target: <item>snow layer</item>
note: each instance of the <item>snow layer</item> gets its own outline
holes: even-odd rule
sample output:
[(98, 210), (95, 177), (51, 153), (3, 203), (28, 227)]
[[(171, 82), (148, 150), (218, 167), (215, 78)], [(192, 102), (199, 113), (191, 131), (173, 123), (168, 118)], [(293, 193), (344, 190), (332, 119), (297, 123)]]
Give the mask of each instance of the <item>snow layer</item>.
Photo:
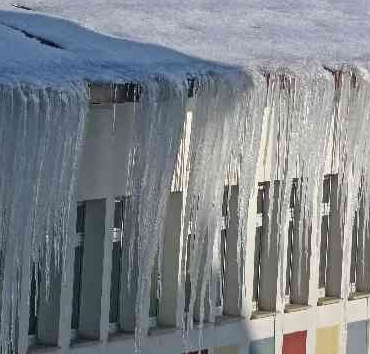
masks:
[[(307, 1), (301, 0), (269, 0), (265, 1), (249, 0), (216, 1), (210, 0), (190, 0), (186, 2), (175, 0), (92, 0), (88, 2), (72, 0), (22, 0), (21, 4), (41, 12), (64, 17), (96, 31), (134, 42), (153, 44), (180, 52), (190, 56), (237, 66), (251, 66), (255, 64), (276, 64), (283, 65), (307, 59), (325, 62), (342, 62), (368, 59), (370, 52), (370, 3), (365, 0), (344, 1), (324, 0)], [(115, 40), (104, 40), (99, 35), (94, 39), (91, 34), (84, 33), (74, 26), (70, 27), (74, 34), (65, 37), (66, 31), (59, 31), (59, 21), (41, 20), (29, 15), (27, 19), (23, 16), (17, 19), (9, 14), (1, 14), (0, 21), (20, 24), (33, 30), (44, 33), (49, 38), (61, 40), (74, 50), (87, 52), (105, 49), (108, 42), (112, 45), (106, 54), (117, 60), (127, 61), (134, 56), (137, 64), (143, 62), (170, 59), (158, 48), (153, 54), (153, 47), (147, 47), (146, 55), (137, 56), (134, 48), (137, 44), (126, 42), (123, 56)], [(11, 8), (12, 0), (3, 0), (2, 8)], [(173, 52), (175, 62), (178, 58)], [(102, 41), (106, 43), (101, 48)]]
[(75, 80), (103, 81), (138, 80), (142, 82), (152, 76), (165, 75), (173, 81), (183, 81), (189, 73), (198, 73), (217, 68), (218, 71), (224, 71), (227, 66), (218, 64), (183, 54), (177, 51), (156, 45), (140, 43), (128, 40), (106, 36), (80, 26), (67, 20), (63, 19), (21, 10), (12, 11), (0, 10), (0, 25), (3, 30), (1, 34), (4, 39), (2, 45), (5, 53), (10, 47), (10, 51), (0, 59), (0, 66), (5, 69), (0, 75), (0, 79), (9, 72), (16, 73), (25, 80), (23, 71), (33, 74), (33, 79), (40, 82), (47, 81), (64, 80), (69, 77)]

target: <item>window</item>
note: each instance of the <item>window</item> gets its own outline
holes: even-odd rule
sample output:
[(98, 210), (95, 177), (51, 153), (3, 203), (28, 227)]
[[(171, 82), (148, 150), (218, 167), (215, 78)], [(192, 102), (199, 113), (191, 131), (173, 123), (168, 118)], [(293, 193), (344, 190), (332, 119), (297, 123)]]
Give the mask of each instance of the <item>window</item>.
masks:
[(359, 222), (360, 215), (358, 209), (355, 213), (355, 215), (354, 222), (352, 232), (352, 238), (351, 257), (350, 278), (350, 293), (352, 294), (356, 293), (357, 287), (357, 271), (358, 255), (359, 233), (359, 229), (360, 227)]
[(150, 318), (150, 328), (154, 328), (157, 326), (158, 304), (158, 300), (160, 297), (160, 289), (159, 284), (158, 263), (158, 257), (156, 257), (151, 278), (150, 302), (149, 316)]
[(191, 294), (191, 286), (190, 269), (191, 251), (193, 250), (194, 244), (194, 240), (195, 236), (192, 232), (190, 224), (187, 240), (186, 247), (186, 266), (185, 287), (185, 307), (184, 312), (187, 314), (189, 311), (190, 302)]
[(267, 223), (268, 223), (267, 215), (268, 213), (268, 204), (269, 182), (260, 182), (258, 186), (257, 201), (257, 219), (256, 224), (255, 245), (254, 268), (253, 295), (253, 310), (258, 312), (259, 308), (260, 286), (262, 256), (263, 238), (268, 227)]
[[(109, 318), (111, 331), (116, 332), (119, 328), (119, 321), (121, 289), (121, 284), (123, 261), (122, 262), (123, 253), (124, 237), (126, 215), (129, 205), (130, 199), (127, 197), (120, 197), (115, 200), (114, 221), (113, 238), (111, 279), (110, 298), (110, 309)], [(158, 285), (158, 262), (156, 261), (153, 270), (151, 282), (150, 301), (150, 328), (156, 327), (157, 323), (156, 318), (157, 320), (159, 290)], [(138, 279), (132, 279), (133, 284)]]
[(293, 264), (294, 237), (297, 220), (296, 213), (298, 205), (298, 179), (294, 179), (292, 185), (290, 197), (288, 221), (289, 224), (288, 229), (288, 235), (287, 256), (286, 279), (285, 299), (287, 304), (291, 303), (292, 280)]
[[(334, 254), (334, 241), (330, 238), (338, 236), (335, 230), (336, 219), (338, 218), (337, 201), (338, 175), (333, 174), (331, 175), (325, 175), (323, 183), (322, 210), (320, 254), (319, 275), (319, 298), (330, 296), (329, 291), (330, 272), (334, 266), (333, 261), (335, 257), (342, 256)], [(330, 293), (333, 293), (332, 289)]]
[(363, 277), (363, 269), (367, 269), (368, 261), (366, 256), (367, 252), (365, 250), (367, 249), (365, 236), (367, 232), (366, 218), (365, 213), (365, 198), (363, 194), (363, 188), (361, 185), (358, 195), (358, 202), (359, 202), (354, 218), (352, 232), (351, 263), (350, 272), (350, 293), (349, 297), (354, 298), (368, 292), (367, 281)]
[(40, 270), (38, 265), (32, 262), (31, 271), (30, 293), (29, 302), (29, 328), (28, 332), (29, 336), (33, 336), (30, 339), (30, 344), (35, 344), (35, 341), (37, 334), (38, 307), (40, 299), (39, 293), (40, 287)]
[(75, 339), (77, 335), (76, 331), (77, 331), (79, 324), (80, 307), (81, 293), (82, 273), (83, 261), (84, 245), (85, 229), (85, 203), (78, 203), (77, 208), (76, 233), (74, 243), (75, 250), (74, 271), (73, 286), (72, 309), (71, 327), (72, 329), (72, 339)]
[(120, 282), (122, 262), (122, 248), (123, 224), (124, 220), (123, 216), (124, 210), (124, 199), (118, 199), (115, 201), (114, 222), (113, 238), (112, 259), (111, 284), (110, 295), (110, 309), (109, 320), (111, 324), (118, 324), (119, 303), (120, 287)]
[(223, 306), (223, 300), (225, 296), (226, 286), (225, 281), (225, 277), (227, 265), (227, 232), (229, 221), (229, 213), (230, 215), (229, 206), (231, 187), (227, 185), (224, 190), (223, 199), (222, 211), (221, 232), (220, 257), (220, 270), (218, 279), (217, 290), (216, 306)]

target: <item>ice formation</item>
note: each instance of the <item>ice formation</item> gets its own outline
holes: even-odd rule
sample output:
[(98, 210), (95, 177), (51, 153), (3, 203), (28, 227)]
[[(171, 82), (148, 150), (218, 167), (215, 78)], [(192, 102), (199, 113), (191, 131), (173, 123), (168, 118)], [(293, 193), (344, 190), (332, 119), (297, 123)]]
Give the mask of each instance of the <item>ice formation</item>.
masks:
[(1, 149), (0, 157), (2, 166), (0, 192), (1, 217), (0, 222), (1, 236), (0, 240), (1, 258), (1, 315), (0, 348), (1, 353), (12, 353), (16, 344), (16, 334), (18, 330), (19, 304), (28, 294), (21, 293), (21, 283), (25, 281), (22, 275), (29, 267), (31, 262), (42, 262), (47, 282), (50, 273), (52, 254), (58, 254), (52, 258), (62, 266), (65, 261), (65, 251), (71, 235), (74, 229), (76, 204), (75, 197), (75, 185), (78, 153), (81, 143), (85, 117), (85, 90), (82, 84), (70, 84), (57, 90), (37, 88), (19, 84), (17, 85), (1, 85), (0, 103)]
[[(276, 304), (266, 303), (261, 305), (282, 310), (285, 302), (285, 281), (288, 226), (286, 222), (290, 210), (292, 182), (296, 181), (296, 207), (299, 215), (294, 220), (297, 224), (294, 236), (296, 240), (293, 256), (291, 300), (298, 303), (310, 303), (309, 287), (317, 289), (318, 275), (310, 273), (314, 262), (319, 259), (320, 243), (322, 183), (326, 170), (327, 156), (336, 151), (338, 164), (330, 167), (330, 172), (339, 169), (340, 248), (343, 254), (348, 254), (355, 213), (363, 202), (362, 233), (366, 229), (368, 221), (364, 193), (367, 170), (365, 158), (370, 145), (367, 138), (369, 118), (367, 72), (346, 66), (338, 70), (307, 67), (303, 73), (285, 70), (254, 75), (253, 86), (249, 85), (247, 76), (242, 80), (226, 76), (206, 75), (198, 83), (192, 122), (188, 164), (182, 185), (183, 198), (182, 225), (182, 243), (180, 284), (185, 285), (187, 271), (189, 272), (191, 294), (186, 314), (182, 305), (178, 306), (179, 318), (184, 318), (183, 329), (187, 331), (193, 328), (195, 318), (201, 328), (204, 321), (212, 321), (216, 295), (211, 283), (213, 258), (218, 257), (221, 227), (221, 210), (225, 183), (230, 186), (230, 163), (237, 172), (237, 182), (239, 186), (238, 214), (239, 224), (238, 234), (239, 304), (241, 316), (251, 316), (251, 299), (247, 297), (253, 281), (253, 272), (247, 250), (254, 248), (254, 241), (250, 234), (254, 230), (255, 216), (254, 204), (256, 197), (259, 164), (270, 164), (266, 180), (272, 181), (269, 191), (270, 207), (268, 228), (264, 252), (272, 252), (266, 259), (276, 257), (278, 268), (262, 270), (269, 273), (276, 271), (275, 276), (278, 280)], [(135, 147), (136, 152), (155, 143), (156, 149), (150, 151), (144, 159), (135, 154), (133, 181), (140, 181), (132, 195), (138, 197), (137, 212), (130, 216), (137, 224), (137, 229), (140, 277), (137, 304), (137, 339), (147, 332), (151, 268), (161, 243), (166, 201), (169, 195), (178, 141), (184, 118), (184, 94), (175, 90), (170, 97), (171, 106), (165, 103), (166, 110), (158, 109), (159, 116), (151, 114), (155, 122)], [(259, 156), (259, 151), (268, 151), (267, 147), (260, 146), (264, 120), (272, 145), (272, 157)], [(342, 286), (349, 288), (348, 272), (344, 268)], [(176, 119), (161, 115), (165, 112), (182, 112), (182, 117), (176, 115)], [(358, 239), (364, 250), (368, 241), (364, 232)], [(191, 255), (187, 255), (188, 234), (191, 234)], [(180, 304), (185, 302), (185, 288), (180, 291)], [(332, 132), (339, 148), (330, 145)], [(169, 133), (166, 117), (173, 122)], [(366, 265), (360, 262), (364, 274)]]

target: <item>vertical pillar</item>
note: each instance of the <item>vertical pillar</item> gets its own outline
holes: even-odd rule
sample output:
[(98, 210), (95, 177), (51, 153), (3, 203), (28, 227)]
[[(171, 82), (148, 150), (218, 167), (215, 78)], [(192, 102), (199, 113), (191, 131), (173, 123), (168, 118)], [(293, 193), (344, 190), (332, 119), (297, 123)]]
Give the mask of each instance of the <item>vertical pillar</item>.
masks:
[(38, 309), (37, 338), (38, 342), (48, 345), (58, 345), (59, 333), (60, 304), (61, 286), (62, 274), (61, 269), (55, 268), (55, 255), (53, 250), (50, 262), (49, 277), (49, 281), (47, 281), (45, 273), (46, 263), (45, 259), (43, 259), (42, 264), (40, 290), (40, 299), (44, 299), (40, 303)]
[[(202, 246), (201, 257), (198, 276), (196, 287), (196, 297), (194, 307), (194, 320), (200, 322), (202, 319), (202, 322), (214, 322), (214, 316), (211, 317), (211, 306), (215, 306), (208, 303), (214, 299), (210, 299), (210, 288), (211, 276), (206, 273), (206, 269), (207, 255), (209, 243), (209, 236), (208, 234), (204, 236), (204, 241)], [(205, 285), (204, 294), (202, 287), (205, 279)], [(203, 304), (203, 314), (201, 313)], [(206, 279), (207, 275), (209, 279)]]
[[(241, 270), (237, 261), (239, 257), (238, 252), (240, 252), (238, 242), (239, 244), (238, 235), (239, 229), (238, 210), (238, 206), (239, 186), (237, 185), (230, 188), (231, 192), (229, 203), (228, 227), (226, 231), (226, 245), (227, 243), (226, 252), (224, 282), (225, 282), (224, 293), (224, 300), (223, 313), (227, 315), (237, 316), (241, 316), (241, 294), (242, 284), (239, 284), (239, 273), (240, 275)], [(241, 283), (244, 279), (240, 279)], [(250, 276), (249, 271), (247, 276)]]
[(246, 238), (245, 243), (245, 262), (243, 272), (246, 292), (244, 300), (243, 298), (242, 311), (243, 315), (248, 319), (251, 317), (253, 310), (253, 288), (255, 268), (255, 250), (256, 246), (255, 242), (256, 226), (257, 204), (256, 202), (257, 198), (257, 194), (258, 186), (256, 182), (253, 190), (249, 199), (248, 208), (247, 233), (244, 237)]
[(170, 194), (165, 225), (162, 265), (162, 277), (161, 282), (162, 290), (158, 305), (158, 323), (165, 326), (175, 327), (180, 326), (182, 320), (175, 317), (177, 317), (179, 302), (179, 293), (180, 289), (179, 284), (179, 276), (181, 263), (179, 262), (181, 253), (182, 242), (181, 241), (181, 217), (183, 197), (181, 192), (175, 192)]
[(184, 286), (181, 282), (181, 276), (182, 257), (185, 253), (183, 247), (185, 243), (183, 239), (184, 231), (181, 224), (184, 213), (183, 209), (186, 199), (189, 174), (189, 152), (192, 127), (193, 113), (196, 101), (193, 97), (194, 93), (189, 91), (188, 108), (186, 116), (184, 120), (183, 131), (181, 139), (171, 188), (171, 192), (168, 203), (167, 214), (165, 222), (163, 252), (161, 268), (162, 272), (162, 276), (161, 283), (162, 287), (161, 296), (158, 303), (158, 313), (157, 320), (159, 324), (172, 327), (182, 327), (182, 318), (185, 305), (184, 296)]
[[(137, 236), (131, 232), (134, 228), (135, 217), (130, 217), (130, 198), (126, 198), (125, 200), (127, 204), (123, 205), (126, 211), (125, 216), (127, 215), (124, 220), (125, 226), (123, 233), (122, 260), (121, 283), (121, 289), (119, 307), (119, 325), (121, 330), (125, 332), (135, 332), (136, 316), (136, 300), (138, 288), (138, 280), (139, 274), (137, 240)], [(135, 238), (132, 241), (131, 237)]]
[[(63, 351), (68, 349), (70, 345), (71, 326), (72, 310), (73, 287), (74, 267), (75, 258), (74, 235), (73, 237), (69, 237), (69, 241), (67, 245), (66, 256), (65, 268), (60, 290), (60, 302), (59, 306), (60, 310), (59, 327), (59, 340), (58, 342)], [(75, 208), (72, 212), (74, 216), (73, 219), (74, 220), (73, 225), (75, 225), (75, 218), (77, 213)]]
[[(343, 235), (342, 232), (340, 222), (340, 204), (343, 197), (342, 195), (337, 196), (339, 192), (338, 187), (338, 176), (333, 174), (330, 178), (330, 204), (329, 227), (328, 248), (326, 289), (327, 296), (338, 297), (339, 299), (342, 295), (342, 278), (343, 246), (342, 237), (346, 238), (350, 238), (350, 235)], [(349, 265), (347, 265), (348, 269)]]
[(103, 244), (102, 274), (101, 308), (100, 329), (100, 335), (99, 339), (105, 342), (108, 338), (109, 330), (110, 297), (110, 292), (105, 289), (111, 289), (111, 280), (112, 262), (113, 240), (114, 219), (115, 203), (115, 197), (111, 196), (112, 197), (107, 198), (105, 202), (106, 203), (105, 208), (105, 228)]
[(84, 250), (81, 291), (80, 317), (79, 320), (79, 335), (84, 338), (100, 340), (104, 340), (108, 337), (109, 323), (109, 291), (105, 290), (110, 288), (110, 280), (111, 262), (113, 222), (114, 198), (106, 200), (105, 199), (86, 201)]
[[(71, 235), (66, 246), (66, 256), (65, 261), (61, 260), (59, 266), (55, 266), (55, 255), (53, 250), (50, 266), (50, 282), (47, 286), (44, 271), (41, 272), (40, 290), (40, 300), (38, 310), (37, 337), (37, 341), (42, 344), (58, 346), (64, 350), (69, 347), (70, 341), (70, 327), (72, 310), (71, 305), (72, 301), (73, 281), (74, 247), (73, 236)], [(76, 210), (75, 207), (71, 210), (72, 222), (74, 226), (76, 219)], [(45, 267), (45, 259), (41, 261), (44, 263), (43, 267)]]
[(18, 338), (17, 347), (18, 354), (24, 354), (27, 352), (28, 344), (29, 310), (29, 303), (30, 281), (31, 274), (30, 259), (30, 253), (31, 241), (30, 237), (25, 239), (23, 253), (22, 257), (23, 261), (22, 266), (22, 271), (21, 288), (20, 290), (21, 294), (21, 298), (19, 306)]
[[(320, 245), (321, 236), (320, 232), (321, 218), (321, 211), (319, 201), (321, 202), (321, 195), (319, 196), (321, 188), (318, 187), (317, 182), (314, 187), (313, 197), (312, 224), (312, 230), (310, 242), (311, 253), (310, 262), (310, 274), (308, 294), (308, 305), (314, 307), (317, 305), (318, 296), (319, 276)], [(310, 337), (310, 332), (308, 332), (308, 338)], [(309, 339), (307, 339), (308, 344), (309, 343)]]

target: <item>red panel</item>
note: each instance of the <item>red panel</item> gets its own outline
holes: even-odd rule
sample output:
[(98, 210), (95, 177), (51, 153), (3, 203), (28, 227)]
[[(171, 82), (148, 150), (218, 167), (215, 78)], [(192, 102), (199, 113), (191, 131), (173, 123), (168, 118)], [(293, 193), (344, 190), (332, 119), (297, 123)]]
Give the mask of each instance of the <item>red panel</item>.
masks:
[(306, 354), (306, 341), (307, 333), (306, 331), (302, 331), (300, 332), (296, 332), (284, 335), (283, 342), (283, 354)]

